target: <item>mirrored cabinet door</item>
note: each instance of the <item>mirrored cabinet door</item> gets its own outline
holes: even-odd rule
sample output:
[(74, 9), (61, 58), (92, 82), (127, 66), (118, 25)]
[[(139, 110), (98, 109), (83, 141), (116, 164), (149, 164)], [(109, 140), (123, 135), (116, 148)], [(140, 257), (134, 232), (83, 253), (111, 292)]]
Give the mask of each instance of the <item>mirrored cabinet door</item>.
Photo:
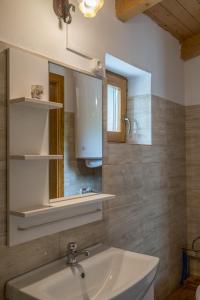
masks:
[(62, 110), (50, 112), (50, 119), (55, 120), (50, 123), (50, 154), (58, 153), (64, 155), (64, 161), (50, 161), (50, 198), (52, 199), (69, 196), (73, 196), (88, 193), (98, 193), (102, 191), (101, 183), (102, 179), (102, 87), (102, 80), (55, 64), (50, 64), (50, 76), (49, 74), (50, 97), (51, 101), (60, 102), (65, 106)]

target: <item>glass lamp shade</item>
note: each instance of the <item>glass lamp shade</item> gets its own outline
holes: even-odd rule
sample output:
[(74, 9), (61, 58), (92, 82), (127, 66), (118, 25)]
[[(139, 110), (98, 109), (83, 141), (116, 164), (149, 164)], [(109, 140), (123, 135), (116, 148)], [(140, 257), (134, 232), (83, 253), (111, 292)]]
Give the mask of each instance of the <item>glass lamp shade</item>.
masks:
[(79, 8), (81, 12), (82, 12), (85, 17), (91, 18), (95, 17), (98, 11), (102, 8), (104, 4), (104, 0), (79, 0)]

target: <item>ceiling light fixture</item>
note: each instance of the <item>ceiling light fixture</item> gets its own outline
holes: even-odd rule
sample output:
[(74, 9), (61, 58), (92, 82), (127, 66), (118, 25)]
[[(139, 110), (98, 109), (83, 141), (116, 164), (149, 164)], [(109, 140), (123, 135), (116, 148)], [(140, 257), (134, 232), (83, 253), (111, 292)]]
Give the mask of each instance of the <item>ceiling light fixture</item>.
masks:
[[(64, 22), (68, 24), (70, 24), (72, 21), (71, 11), (75, 12), (75, 7), (73, 4), (69, 3), (69, 0), (53, 0), (53, 6), (55, 14), (60, 18), (58, 19), (63, 19)], [(102, 8), (104, 4), (104, 0), (78, 0), (79, 6), (80, 11), (82, 12), (84, 16), (88, 18), (92, 18), (96, 16), (97, 12)]]
[(82, 12), (85, 17), (91, 18), (95, 17), (98, 11), (102, 8), (104, 4), (104, 0), (79, 0), (79, 8), (81, 12)]

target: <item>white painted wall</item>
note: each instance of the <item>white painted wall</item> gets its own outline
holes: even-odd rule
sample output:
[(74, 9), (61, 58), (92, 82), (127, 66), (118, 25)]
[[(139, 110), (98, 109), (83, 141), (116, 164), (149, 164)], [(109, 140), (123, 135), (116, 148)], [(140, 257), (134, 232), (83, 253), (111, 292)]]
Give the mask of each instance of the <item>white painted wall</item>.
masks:
[(82, 51), (102, 58), (105, 51), (110, 54), (119, 58), (139, 68), (147, 71), (152, 74), (152, 93), (159, 96), (173, 100), (183, 104), (184, 87), (183, 70), (183, 62), (180, 58), (180, 47), (178, 41), (161, 28), (145, 15), (140, 15), (127, 23), (123, 23), (117, 20), (115, 14), (114, 0), (106, 1), (105, 7), (95, 19), (91, 20), (81, 18), (78, 12), (75, 16), (72, 25), (69, 29), (69, 46), (76, 49), (81, 49)]
[(131, 97), (140, 95), (151, 94), (151, 73), (145, 71), (127, 63), (122, 60), (115, 57), (111, 55), (106, 53), (105, 60), (105, 65), (106, 69), (110, 71), (115, 73), (120, 74), (128, 79), (128, 97)]
[[(115, 17), (114, 0), (105, 1), (105, 7), (96, 18), (90, 20), (85, 18), (77, 11), (73, 16), (73, 23), (68, 27), (69, 31), (69, 46), (77, 50), (85, 52), (95, 57), (98, 57), (104, 60), (105, 52), (109, 53), (129, 63), (139, 67), (152, 73), (152, 93), (159, 96), (172, 100), (183, 104), (184, 92), (183, 63), (180, 58), (179, 44), (173, 37), (158, 26), (145, 15), (141, 15), (126, 23), (119, 22)], [(90, 62), (66, 51), (66, 28), (60, 29), (58, 25), (58, 20), (53, 11), (52, 4), (52, 0), (1, 0), (0, 5), (0, 40), (22, 47), (49, 57), (53, 60), (88, 70)]]
[(145, 75), (141, 76), (128, 78), (128, 97), (132, 97), (142, 95), (150, 95), (151, 93), (151, 76), (146, 76)]
[(200, 104), (200, 56), (196, 57), (196, 58), (186, 61), (184, 65), (185, 85), (185, 105), (196, 105)]

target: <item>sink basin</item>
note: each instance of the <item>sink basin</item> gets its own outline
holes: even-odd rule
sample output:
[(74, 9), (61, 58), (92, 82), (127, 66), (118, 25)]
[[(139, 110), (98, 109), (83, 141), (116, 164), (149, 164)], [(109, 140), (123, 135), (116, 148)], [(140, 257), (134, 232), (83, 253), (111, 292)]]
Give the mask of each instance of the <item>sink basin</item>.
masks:
[(66, 259), (61, 259), (30, 272), (19, 277), (11, 280), (7, 283), (6, 290), (6, 297), (10, 300), (31, 300), (35, 299), (42, 300), (105, 300), (111, 299), (120, 300), (129, 300), (153, 299), (152, 287), (159, 263), (159, 259), (155, 257), (140, 254), (122, 250), (117, 248), (96, 247), (92, 252), (92, 256), (81, 261), (77, 266), (73, 267), (66, 266)]

